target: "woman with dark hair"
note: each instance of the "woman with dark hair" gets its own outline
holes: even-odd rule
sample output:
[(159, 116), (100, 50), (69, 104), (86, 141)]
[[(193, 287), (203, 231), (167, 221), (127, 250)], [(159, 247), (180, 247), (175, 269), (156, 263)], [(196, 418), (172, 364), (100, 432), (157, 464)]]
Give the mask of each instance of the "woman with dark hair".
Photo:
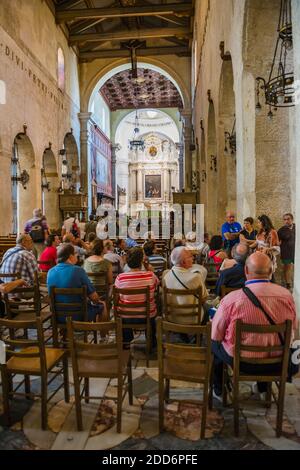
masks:
[(207, 258), (208, 258), (208, 263), (212, 262), (217, 265), (216, 266), (216, 270), (219, 271), (220, 267), (220, 265), (227, 256), (226, 251), (222, 248), (224, 247), (224, 243), (221, 235), (216, 235), (211, 238), (209, 245), (210, 250), (209, 250)]
[(92, 254), (84, 262), (83, 269), (88, 273), (94, 273), (105, 272), (107, 275), (107, 280), (109, 285), (113, 285), (113, 278), (112, 265), (110, 261), (106, 260), (103, 256), (105, 254), (105, 250), (103, 240), (97, 239), (93, 245)]
[(38, 260), (46, 262), (46, 264), (42, 264), (42, 262), (39, 266), (40, 270), (45, 272), (49, 271), (50, 268), (56, 265), (57, 261), (57, 247), (59, 246), (60, 242), (59, 236), (54, 234), (50, 234), (45, 242), (46, 247), (44, 251), (40, 254), (40, 259)]
[(248, 217), (244, 219), (244, 227), (240, 234), (240, 241), (241, 243), (245, 243), (248, 245), (252, 245), (254, 240), (256, 240), (257, 232), (254, 228), (254, 221), (252, 217)]
[(258, 234), (256, 237), (256, 241), (250, 247), (262, 252), (266, 254), (271, 258), (273, 266), (273, 274), (277, 268), (276, 257), (280, 253), (280, 244), (277, 232), (275, 230), (271, 220), (267, 215), (264, 214), (258, 217)]

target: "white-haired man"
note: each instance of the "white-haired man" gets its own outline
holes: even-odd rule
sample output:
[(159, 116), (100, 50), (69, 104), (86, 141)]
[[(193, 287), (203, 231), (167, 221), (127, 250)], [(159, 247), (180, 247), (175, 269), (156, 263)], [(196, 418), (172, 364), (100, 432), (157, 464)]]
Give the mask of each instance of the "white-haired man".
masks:
[(44, 243), (48, 236), (49, 232), (49, 228), (45, 217), (44, 217), (41, 209), (37, 208), (33, 210), (33, 218), (28, 220), (25, 225), (24, 232), (30, 235), (33, 241), (36, 250), (38, 259), (44, 249), (45, 245)]
[[(200, 286), (202, 291), (201, 303), (204, 304), (208, 296), (208, 293), (203, 280), (203, 277), (200, 273), (192, 272), (191, 269), (193, 265), (193, 256), (190, 250), (184, 246), (180, 246), (173, 249), (171, 256), (171, 262), (173, 265), (172, 269), (166, 272), (163, 278), (163, 286), (169, 289), (176, 289), (180, 290), (193, 289), (198, 289)], [(172, 302), (179, 305), (187, 303), (195, 304), (199, 301), (195, 296), (191, 295), (192, 296), (174, 296)]]

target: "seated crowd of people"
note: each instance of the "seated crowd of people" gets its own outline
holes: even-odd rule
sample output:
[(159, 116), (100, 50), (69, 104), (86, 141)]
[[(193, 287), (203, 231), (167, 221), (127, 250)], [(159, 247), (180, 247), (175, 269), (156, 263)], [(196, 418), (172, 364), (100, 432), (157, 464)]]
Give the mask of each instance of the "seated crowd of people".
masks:
[[(283, 245), (283, 265), (290, 267), (294, 261), (293, 240), (295, 229), (291, 213), (284, 216), (286, 224), (277, 233), (267, 215), (258, 216), (258, 231), (254, 227), (253, 218), (244, 219), (244, 229), (236, 222), (232, 212), (228, 212), (226, 221), (222, 228), (222, 235), (204, 236), (204, 241), (197, 245), (193, 238), (172, 240), (173, 248), (169, 257), (167, 252), (160, 252), (154, 239), (147, 240), (140, 247), (134, 239), (100, 240), (94, 231), (89, 231), (87, 226), (85, 242), (73, 231), (74, 221), (64, 225), (61, 235), (48, 233), (43, 243), (43, 250), (38, 249), (38, 262), (33, 252), (34, 241), (27, 225), (27, 232), (17, 236), (15, 247), (10, 249), (4, 254), (0, 267), (1, 274), (20, 273), (21, 280), (5, 277), (1, 279), (1, 291), (13, 291), (15, 286), (34, 284), (37, 271), (47, 272), (47, 287), (74, 288), (87, 286), (88, 321), (109, 321), (112, 313), (109, 302), (98, 294), (93, 283), (93, 274), (104, 273), (110, 298), (113, 285), (118, 289), (138, 289), (150, 287), (150, 304), (149, 308), (152, 332), (152, 351), (156, 350), (155, 317), (163, 315), (164, 307), (161, 300), (163, 289), (186, 290), (202, 289), (200, 298), (193, 294), (186, 296), (174, 295), (173, 301), (178, 305), (201, 303), (201, 323), (212, 321), (212, 348), (215, 360), (214, 379), (214, 394), (217, 399), (221, 394), (223, 362), (232, 366), (235, 337), (235, 322), (240, 318), (244, 323), (268, 325), (268, 321), (257, 306), (252, 303), (243, 290), (246, 286), (256, 296), (275, 323), (281, 323), (288, 319), (292, 321), (294, 333), (297, 328), (295, 303), (289, 290), (275, 283), (276, 257)], [(209, 299), (220, 296), (222, 286), (236, 289), (221, 300), (214, 316), (210, 320), (208, 313), (210, 306)], [(123, 320), (126, 325), (126, 305), (144, 300), (135, 294), (120, 295)], [(278, 335), (274, 334), (259, 338), (266, 346), (279, 343)], [(207, 287), (206, 280), (212, 269), (218, 278), (213, 290)], [(123, 329), (124, 348), (134, 338), (132, 329)], [(245, 341), (249, 344), (257, 344), (257, 338), (249, 334)], [(291, 288), (290, 270), (284, 270), (287, 277), (286, 287)], [(137, 312), (134, 320), (137, 324), (144, 321)], [(259, 384), (259, 392), (265, 392), (265, 384)], [(61, 302), (69, 302), (62, 295)]]

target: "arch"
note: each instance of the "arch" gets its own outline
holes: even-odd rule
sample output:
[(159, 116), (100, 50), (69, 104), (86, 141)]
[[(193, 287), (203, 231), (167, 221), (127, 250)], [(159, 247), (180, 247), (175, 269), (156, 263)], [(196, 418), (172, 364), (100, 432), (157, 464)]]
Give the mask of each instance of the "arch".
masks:
[[(127, 59), (120, 59), (112, 62), (96, 72), (87, 85), (83, 94), (82, 105), (82, 111), (87, 112), (90, 110), (94, 95), (109, 78), (119, 72), (130, 69), (131, 65)], [(137, 67), (148, 68), (157, 71), (168, 78), (176, 87), (182, 99), (185, 108), (190, 109), (190, 94), (179, 74), (169, 66), (157, 59), (151, 58), (147, 58), (147, 63), (141, 60), (137, 63)]]
[(43, 155), (43, 167), (44, 175), (46, 179), (49, 184), (49, 188), (42, 188), (42, 205), (43, 213), (46, 215), (49, 227), (54, 228), (58, 228), (57, 224), (60, 218), (59, 203), (59, 196), (57, 191), (59, 186), (59, 177), (57, 169), (57, 165), (54, 154), (50, 147), (49, 147), (44, 150)]
[[(218, 173), (219, 177), (218, 190), (219, 188), (218, 205), (218, 225), (221, 226), (223, 222), (226, 210), (231, 210), (236, 212), (236, 195), (237, 191), (236, 168), (236, 158), (235, 153), (231, 153), (228, 142), (225, 141), (225, 132), (232, 133), (235, 121), (235, 101), (233, 68), (231, 60), (223, 61), (220, 78), (219, 99), (219, 124), (218, 128), (220, 145), (219, 148), (219, 169)], [(224, 148), (228, 149), (227, 153)]]
[[(68, 173), (72, 174), (71, 180), (64, 183), (67, 190), (71, 186), (75, 186), (78, 190), (80, 186), (80, 171), (79, 156), (77, 144), (72, 132), (68, 132), (65, 136), (64, 141), (64, 148), (66, 152), (65, 155), (65, 160), (67, 161)], [(60, 175), (61, 173), (61, 167), (60, 169)]]
[(29, 137), (28, 137), (25, 132), (17, 134), (14, 140), (13, 149), (13, 159), (11, 167), (11, 172), (12, 176), (16, 176), (25, 170), (27, 171), (29, 177), (28, 182), (24, 185), (17, 181), (12, 181), (11, 189), (12, 193), (12, 204), (13, 208), (12, 215), (12, 231), (15, 233), (23, 231), (26, 221), (32, 217), (33, 205), (33, 195), (37, 193), (36, 182), (35, 154), (32, 143)]
[(206, 173), (207, 177), (206, 192), (206, 200), (207, 204), (205, 208), (205, 223), (207, 230), (213, 234), (217, 233), (218, 229), (217, 215), (218, 207), (218, 197), (217, 193), (218, 177), (218, 169), (217, 146), (217, 141), (216, 122), (214, 105), (211, 100), (209, 104), (208, 115), (207, 146), (206, 159)]

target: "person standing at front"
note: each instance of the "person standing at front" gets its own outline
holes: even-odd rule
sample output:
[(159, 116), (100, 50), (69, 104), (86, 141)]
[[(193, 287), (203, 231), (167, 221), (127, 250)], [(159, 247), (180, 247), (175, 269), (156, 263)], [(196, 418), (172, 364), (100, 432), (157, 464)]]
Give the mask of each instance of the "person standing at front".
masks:
[(242, 228), (238, 221), (237, 223), (235, 220), (235, 214), (231, 211), (227, 211), (226, 216), (226, 221), (222, 226), (222, 235), (224, 243), (224, 247), (229, 257), (231, 256), (231, 250), (234, 245), (238, 243), (239, 243), (239, 237), (242, 230)]
[(285, 284), (287, 289), (291, 289), (292, 285), (292, 268), (294, 263), (295, 253), (295, 245), (296, 229), (293, 216), (291, 213), (286, 213), (283, 217), (284, 225), (278, 231), (278, 236), (280, 244), (280, 253), (281, 261), (283, 265), (283, 271)]

